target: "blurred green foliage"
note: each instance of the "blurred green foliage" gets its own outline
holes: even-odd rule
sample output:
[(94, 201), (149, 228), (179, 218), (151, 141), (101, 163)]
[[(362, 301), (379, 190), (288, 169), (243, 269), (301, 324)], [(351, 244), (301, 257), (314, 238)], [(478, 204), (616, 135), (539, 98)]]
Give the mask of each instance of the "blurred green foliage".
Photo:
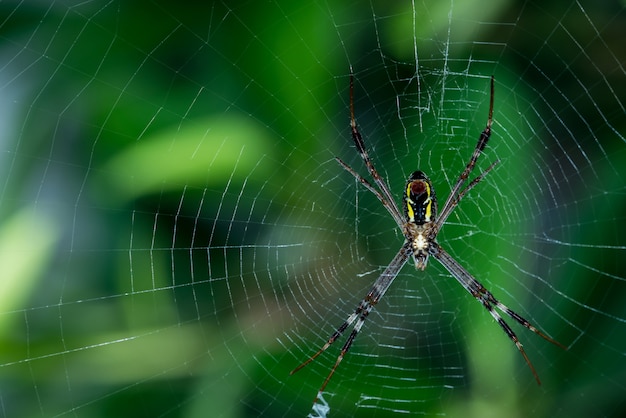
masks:
[[(566, 323), (556, 336), (572, 346), (573, 355), (528, 342), (547, 388), (507, 378), (525, 367), (500, 331), (455, 284), (436, 281), (445, 272), (432, 265), (434, 279), (398, 285), (409, 293), (429, 289), (451, 299), (425, 307), (437, 316), (460, 310), (458, 322), (443, 330), (427, 320), (404, 356), (383, 348), (374, 356), (345, 361), (333, 382), (331, 416), (352, 415), (366, 392), (379, 398), (378, 407), (356, 409), (358, 416), (391, 416), (397, 399), (428, 415), (473, 416), (619, 416), (623, 411), (624, 341), (623, 262), (601, 246), (624, 246), (620, 233), (625, 181), (614, 174), (626, 164), (623, 148), (625, 88), (623, 66), (624, 5), (617, 2), (492, 2), (460, 1), (452, 2), (213, 2), (181, 5), (171, 1), (2, 3), (0, 35), (3, 143), (0, 248), (3, 270), (0, 317), (0, 392), (3, 416), (305, 416), (336, 351), (291, 378), (288, 372), (319, 343), (328, 326), (319, 323), (344, 316), (316, 312), (352, 303), (348, 296), (368, 285), (347, 283), (337, 290), (323, 278), (364, 273), (359, 258), (364, 248), (391, 248), (393, 222), (380, 219), (379, 203), (370, 196), (358, 202), (366, 244), (354, 236), (354, 186), (332, 159), (336, 154), (360, 167), (349, 141), (347, 125), (347, 73), (352, 65), (357, 75), (357, 116), (389, 179), (403, 178), (418, 162), (432, 168), (445, 160), (454, 174), (462, 168), (468, 139), (484, 126), (488, 75), (496, 73), (499, 155), (508, 157), (506, 175), (494, 172), (491, 192), (512, 188), (520, 202), (485, 200), (520, 212), (503, 214), (469, 203), (467, 211), (487, 236), (466, 237), (483, 251), (473, 255), (460, 244), (450, 244), (465, 259), (489, 265), (490, 277), (509, 276), (517, 256), (552, 276), (530, 308), (545, 328)], [(557, 201), (542, 227), (581, 246), (545, 245), (546, 258), (515, 254), (510, 237), (537, 236), (534, 208)], [(526, 179), (524, 158), (544, 156), (546, 182), (562, 185), (557, 195)], [(385, 323), (401, 317), (407, 305), (390, 303), (380, 322), (392, 327), (415, 325)], [(517, 302), (530, 291), (521, 282), (496, 288)], [(371, 266), (384, 265), (390, 252), (369, 254)], [(450, 392), (441, 370), (460, 375)], [(609, 278), (610, 286), (594, 285), (589, 272)], [(444, 150), (436, 139), (442, 132), (451, 136)], [(502, 264), (488, 264), (500, 247)], [(443, 184), (453, 175), (439, 172), (434, 175)], [(445, 86), (453, 86), (444, 98), (434, 97)], [(356, 258), (343, 266), (339, 253)], [(595, 180), (576, 189), (581, 178)], [(377, 343), (364, 337), (361, 347)], [(377, 379), (366, 381), (370, 370)]]

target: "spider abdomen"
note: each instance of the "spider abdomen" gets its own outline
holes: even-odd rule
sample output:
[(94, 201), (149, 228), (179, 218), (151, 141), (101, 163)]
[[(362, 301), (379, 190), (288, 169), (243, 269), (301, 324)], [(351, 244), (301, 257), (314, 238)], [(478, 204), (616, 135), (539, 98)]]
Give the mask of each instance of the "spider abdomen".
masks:
[(437, 202), (435, 193), (430, 180), (422, 171), (416, 171), (411, 174), (407, 181), (403, 198), (403, 203), (404, 213), (407, 221), (419, 225), (434, 221), (437, 213)]

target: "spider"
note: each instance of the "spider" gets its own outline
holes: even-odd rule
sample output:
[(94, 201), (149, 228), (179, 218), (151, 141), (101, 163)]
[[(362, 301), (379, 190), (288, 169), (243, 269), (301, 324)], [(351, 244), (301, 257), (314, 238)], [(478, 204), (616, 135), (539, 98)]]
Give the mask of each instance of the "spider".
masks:
[(373, 193), (387, 210), (400, 228), (405, 238), (405, 242), (390, 263), (376, 280), (369, 291), (354, 310), (317, 352), (293, 370), (292, 375), (310, 363), (333, 344), (349, 326), (354, 325), (334, 364), (319, 390), (315, 402), (323, 392), (337, 368), (350, 349), (355, 338), (362, 328), (369, 314), (391, 285), (399, 272), (412, 255), (417, 270), (425, 270), (430, 255), (438, 260), (463, 287), (482, 304), (504, 331), (510, 340), (514, 343), (528, 365), (538, 384), (542, 383), (515, 333), (499, 314), (496, 308), (526, 328), (548, 341), (564, 349), (566, 347), (540, 331), (527, 320), (500, 302), (457, 261), (440, 246), (436, 239), (441, 228), (461, 199), (489, 173), (499, 161), (495, 161), (483, 172), (468, 183), (469, 176), (490, 139), (491, 133), (494, 99), (494, 76), (491, 77), (490, 90), (490, 104), (486, 127), (480, 135), (475, 148), (469, 161), (459, 176), (439, 214), (436, 195), (431, 181), (422, 171), (415, 171), (409, 177), (404, 188), (402, 199), (403, 212), (401, 213), (386, 182), (374, 167), (357, 126), (354, 114), (354, 75), (350, 68), (350, 123), (352, 139), (374, 182), (375, 187), (339, 158), (335, 158), (340, 165), (353, 176), (368, 190)]

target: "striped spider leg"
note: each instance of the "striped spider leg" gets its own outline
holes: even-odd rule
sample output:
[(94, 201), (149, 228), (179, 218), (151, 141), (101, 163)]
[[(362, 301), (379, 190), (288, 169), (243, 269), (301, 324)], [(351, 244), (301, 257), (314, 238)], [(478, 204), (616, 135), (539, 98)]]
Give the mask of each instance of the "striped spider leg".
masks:
[(391, 285), (399, 272), (412, 255), (417, 270), (425, 270), (430, 255), (437, 259), (457, 281), (475, 298), (484, 306), (518, 349), (532, 372), (539, 385), (540, 380), (522, 345), (514, 332), (496, 310), (499, 310), (526, 328), (548, 341), (564, 349), (565, 347), (533, 326), (524, 318), (500, 302), (462, 266), (437, 243), (436, 237), (443, 224), (464, 196), (488, 174), (499, 161), (494, 162), (483, 172), (472, 180), (468, 181), (479, 157), (490, 139), (492, 122), (494, 99), (494, 78), (491, 76), (489, 113), (486, 127), (482, 132), (470, 159), (453, 186), (450, 194), (438, 217), (436, 193), (430, 180), (422, 171), (415, 171), (409, 177), (406, 183), (402, 199), (403, 210), (401, 213), (395, 202), (387, 184), (374, 167), (357, 126), (354, 114), (354, 84), (352, 70), (350, 76), (350, 123), (352, 138), (358, 152), (375, 184), (373, 185), (340, 159), (336, 158), (340, 165), (360, 182), (363, 186), (374, 194), (396, 222), (405, 237), (405, 242), (390, 263), (376, 280), (368, 292), (355, 309), (317, 352), (290, 373), (295, 373), (310, 363), (334, 343), (351, 325), (353, 327), (337, 358), (335, 363), (318, 391), (318, 396), (323, 392), (337, 368), (350, 349), (354, 340), (362, 328), (369, 314)]

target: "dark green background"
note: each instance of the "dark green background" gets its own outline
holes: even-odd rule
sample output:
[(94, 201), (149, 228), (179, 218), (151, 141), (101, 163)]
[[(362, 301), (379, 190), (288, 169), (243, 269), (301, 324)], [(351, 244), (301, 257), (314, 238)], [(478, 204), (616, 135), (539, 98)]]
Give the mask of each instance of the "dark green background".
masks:
[(443, 245), (508, 305), (569, 347), (565, 353), (520, 327), (515, 327), (544, 384), (538, 388), (521, 357), (483, 309), (433, 261), (424, 274), (405, 268), (329, 384), (330, 416), (438, 415), (457, 416), (622, 416), (625, 410), (626, 329), (623, 220), (625, 188), (624, 116), (626, 15), (622, 1), (490, 2), (459, 0), (452, 2), (210, 2), (201, 7), (171, 2), (0, 3), (0, 139), (0, 254), (3, 270), (0, 316), (0, 416), (225, 416), (304, 416), (338, 352), (337, 346), (293, 377), (288, 372), (314, 352), (355, 305), (403, 241), (384, 209), (332, 160), (337, 154), (363, 175), (366, 171), (351, 145), (348, 127), (348, 67), (355, 68), (357, 119), (381, 172), (396, 191), (417, 167), (429, 172), (443, 203), (455, 175), (462, 169), (487, 118), (489, 75), (496, 75), (495, 134), (479, 165), (483, 171), (496, 158), (502, 162), (469, 196), (439, 237)]

